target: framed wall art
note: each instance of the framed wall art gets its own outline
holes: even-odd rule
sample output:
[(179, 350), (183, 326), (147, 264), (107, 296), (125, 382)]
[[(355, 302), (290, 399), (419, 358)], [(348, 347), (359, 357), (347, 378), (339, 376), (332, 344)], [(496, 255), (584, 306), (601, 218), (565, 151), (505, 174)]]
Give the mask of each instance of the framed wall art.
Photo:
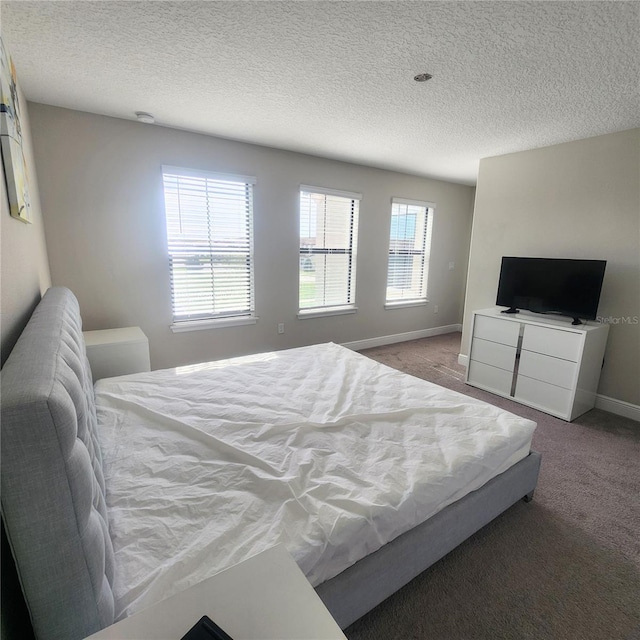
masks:
[(1, 91), (0, 114), (0, 146), (11, 216), (27, 223), (31, 222), (31, 206), (29, 195), (27, 170), (24, 158), (20, 108), (15, 69), (11, 59), (7, 54), (3, 43), (0, 38), (0, 87)]

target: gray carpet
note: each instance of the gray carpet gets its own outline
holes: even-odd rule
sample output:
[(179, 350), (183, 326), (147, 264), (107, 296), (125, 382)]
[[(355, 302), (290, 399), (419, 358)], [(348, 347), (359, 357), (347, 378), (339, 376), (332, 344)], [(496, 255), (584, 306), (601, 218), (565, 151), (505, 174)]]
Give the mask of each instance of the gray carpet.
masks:
[(348, 640), (405, 640), (414, 639), (437, 640), (511, 639), (560, 640), (640, 640), (640, 423), (595, 409), (569, 423), (464, 384), (464, 368), (457, 364), (461, 334), (456, 333), (366, 350), (361, 353), (395, 368), (496, 405), (538, 422), (532, 446), (543, 455), (541, 474), (533, 503), (520, 502), (346, 630)]

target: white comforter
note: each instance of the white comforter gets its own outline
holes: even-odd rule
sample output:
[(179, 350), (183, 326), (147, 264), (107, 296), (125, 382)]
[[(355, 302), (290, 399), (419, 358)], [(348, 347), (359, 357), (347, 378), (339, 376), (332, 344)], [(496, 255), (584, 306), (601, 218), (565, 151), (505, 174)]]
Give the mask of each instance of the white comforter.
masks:
[(535, 423), (387, 367), (332, 343), (187, 367), (101, 380), (95, 386), (106, 479), (108, 508), (116, 561), (116, 615), (121, 618), (187, 587), (278, 542), (283, 542), (313, 585), (325, 581), (503, 471), (528, 454)]

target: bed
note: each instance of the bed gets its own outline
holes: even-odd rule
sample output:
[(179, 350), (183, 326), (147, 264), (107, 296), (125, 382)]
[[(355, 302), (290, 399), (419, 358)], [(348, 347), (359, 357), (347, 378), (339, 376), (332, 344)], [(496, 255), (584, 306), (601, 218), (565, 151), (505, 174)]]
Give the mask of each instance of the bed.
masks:
[(86, 356), (77, 301), (68, 289), (54, 287), (45, 294), (2, 370), (2, 515), (37, 638), (79, 639), (275, 544), (284, 543), (341, 627), (345, 628), (521, 498), (531, 499), (537, 480), (541, 456), (529, 449), (535, 423), (386, 367), (337, 345), (327, 344), (98, 381), (94, 389)]

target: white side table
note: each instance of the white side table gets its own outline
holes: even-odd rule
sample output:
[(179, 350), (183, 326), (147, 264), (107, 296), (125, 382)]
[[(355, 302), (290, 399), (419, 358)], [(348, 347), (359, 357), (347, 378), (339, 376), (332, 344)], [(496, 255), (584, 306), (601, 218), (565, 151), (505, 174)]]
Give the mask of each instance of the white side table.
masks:
[(277, 545), (205, 580), (161, 602), (147, 608), (90, 636), (90, 640), (164, 640), (179, 640), (205, 614), (235, 640), (347, 640), (304, 575), (283, 545)]
[(116, 329), (89, 331), (83, 333), (88, 358), (92, 372), (94, 382), (103, 378), (150, 371), (150, 361), (148, 339), (139, 327), (126, 327)]

